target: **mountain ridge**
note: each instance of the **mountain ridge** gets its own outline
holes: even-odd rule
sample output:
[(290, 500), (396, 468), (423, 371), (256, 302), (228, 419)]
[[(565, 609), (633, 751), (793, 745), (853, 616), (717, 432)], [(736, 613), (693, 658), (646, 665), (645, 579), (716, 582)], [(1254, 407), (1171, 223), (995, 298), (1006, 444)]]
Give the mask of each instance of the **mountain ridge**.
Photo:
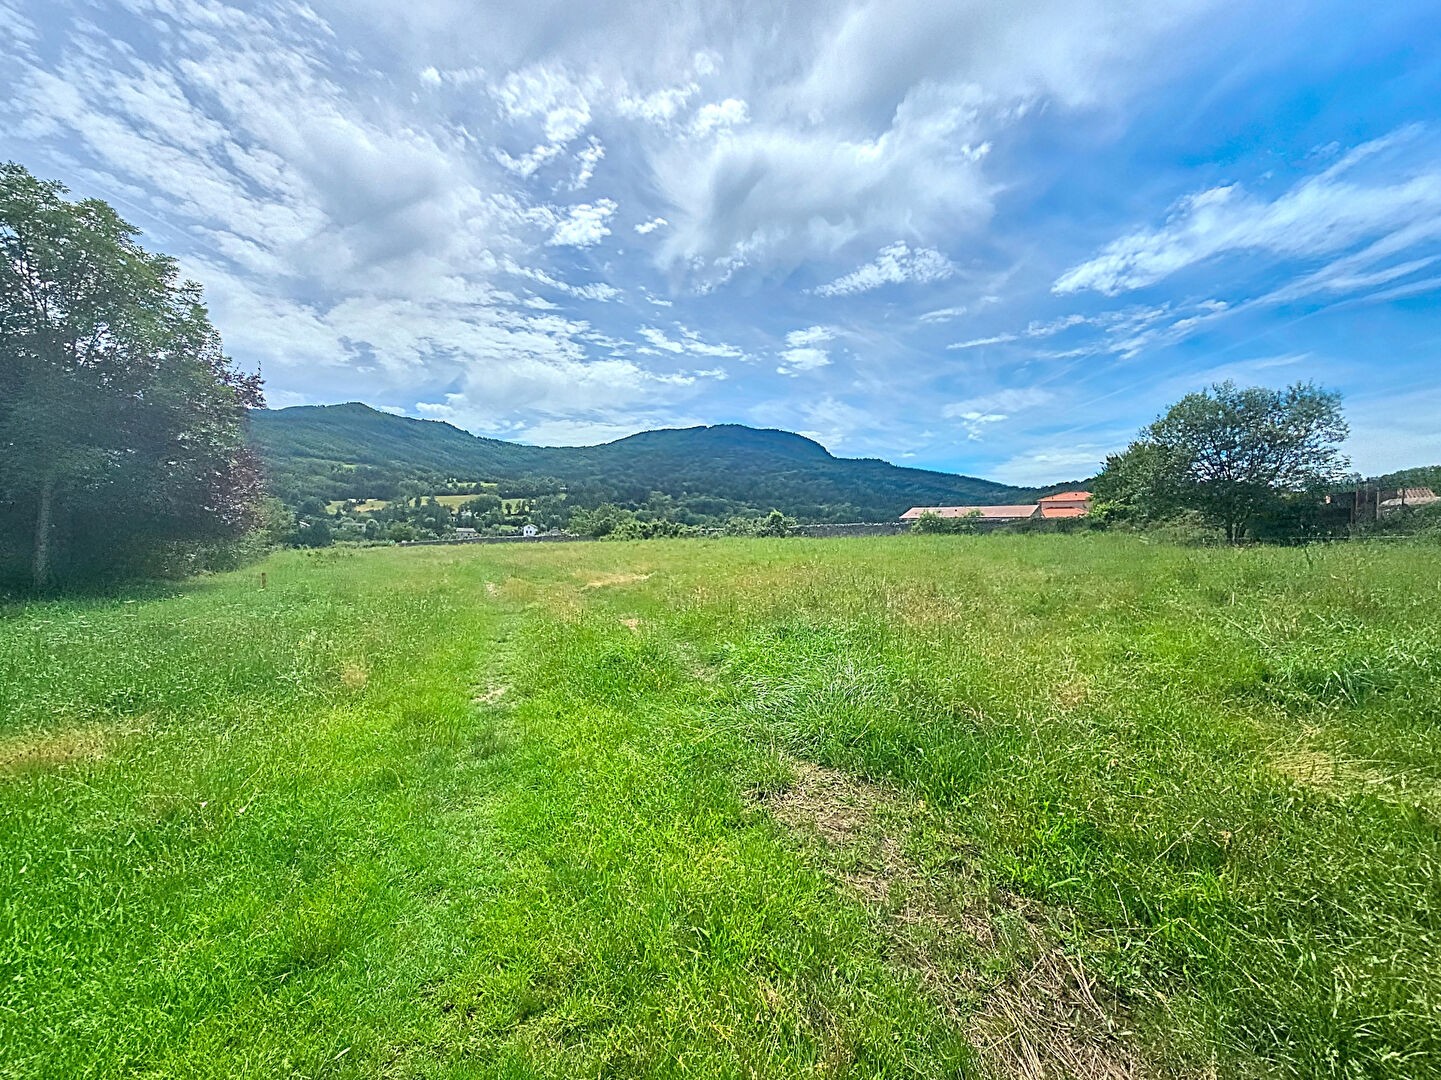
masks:
[(803, 520), (889, 520), (913, 505), (1023, 501), (1065, 485), (1025, 488), (969, 476), (895, 465), (878, 458), (840, 458), (814, 440), (794, 432), (734, 424), (654, 429), (586, 447), (543, 447), (478, 436), (440, 420), (419, 419), (383, 412), (359, 402), (252, 411), (251, 436), (276, 493), (292, 504), (307, 499), (393, 498), (404, 490), (448, 488), (491, 481), (519, 497), (565, 491), (574, 505), (640, 506), (657, 493), (676, 501), (685, 515), (698, 519), (779, 509)]

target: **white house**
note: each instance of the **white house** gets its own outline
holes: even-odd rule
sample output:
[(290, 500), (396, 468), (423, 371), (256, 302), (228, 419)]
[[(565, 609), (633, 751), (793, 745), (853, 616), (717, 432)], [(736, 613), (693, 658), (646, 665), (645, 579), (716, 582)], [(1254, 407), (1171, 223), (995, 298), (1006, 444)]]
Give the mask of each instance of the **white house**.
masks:
[(526, 524), (522, 529), (522, 536), (530, 539), (538, 535), (538, 529), (534, 524)]

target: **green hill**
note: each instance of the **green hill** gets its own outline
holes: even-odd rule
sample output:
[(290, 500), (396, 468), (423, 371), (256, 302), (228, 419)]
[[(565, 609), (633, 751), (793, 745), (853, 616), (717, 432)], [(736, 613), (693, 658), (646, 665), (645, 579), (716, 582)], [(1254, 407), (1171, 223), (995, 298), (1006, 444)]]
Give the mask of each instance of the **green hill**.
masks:
[(649, 431), (593, 447), (536, 447), (474, 436), (443, 422), (393, 416), (358, 403), (258, 411), (252, 414), (252, 438), (266, 465), (272, 488), (285, 501), (393, 498), (405, 491), (429, 493), (465, 487), (480, 482), (498, 482), (506, 495), (539, 495), (564, 490), (571, 504), (593, 506), (607, 501), (636, 508), (657, 492), (674, 499), (679, 517), (697, 519), (779, 510), (806, 521), (890, 520), (912, 505), (1025, 501), (1038, 492), (977, 478), (895, 466), (881, 460), (837, 458), (814, 441), (792, 433), (730, 425)]

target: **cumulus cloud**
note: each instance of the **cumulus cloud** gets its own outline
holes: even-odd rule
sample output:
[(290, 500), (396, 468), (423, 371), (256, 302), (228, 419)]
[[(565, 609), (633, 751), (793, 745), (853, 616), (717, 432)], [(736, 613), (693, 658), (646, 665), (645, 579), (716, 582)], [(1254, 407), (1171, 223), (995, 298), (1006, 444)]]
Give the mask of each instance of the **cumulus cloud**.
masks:
[(791, 331), (786, 334), (786, 342), (789, 347), (815, 346), (833, 340), (836, 336), (836, 330), (832, 327), (816, 325), (807, 328)]
[[(893, 126), (878, 136), (861, 136), (813, 128), (768, 124), (759, 118), (700, 152), (690, 145), (674, 144), (656, 154), (656, 176), (671, 211), (672, 229), (659, 255), (665, 266), (682, 267), (702, 281), (724, 280), (743, 267), (791, 268), (810, 258), (830, 260), (862, 243), (872, 243), (887, 235), (917, 235), (979, 228), (990, 218), (993, 184), (981, 172), (981, 155), (967, 138), (975, 133), (979, 104), (972, 89), (947, 93), (923, 86), (898, 110)], [(918, 247), (917, 256), (936, 270), (947, 263), (929, 248)]]
[(650, 233), (669, 224), (669, 222), (663, 217), (654, 217), (646, 221), (638, 224), (634, 226), (634, 231), (639, 234), (645, 235)]
[(611, 232), (607, 223), (617, 209), (617, 204), (611, 199), (603, 198), (592, 204), (579, 204), (568, 207), (564, 215), (555, 221), (547, 244), (552, 246), (591, 247), (599, 242)]
[(776, 369), (778, 373), (792, 376), (827, 366), (832, 362), (826, 350), (814, 347), (797, 347), (784, 350), (781, 354), (782, 362)]
[(564, 67), (554, 64), (534, 64), (507, 74), (491, 88), (492, 95), (504, 114), (511, 120), (539, 119), (542, 123), (545, 136), (552, 143), (566, 143), (582, 133), (591, 120), (590, 94), (594, 85), (592, 80), (578, 80)]
[(822, 347), (837, 337), (836, 329), (827, 326), (815, 325), (810, 327), (787, 332), (785, 339), (786, 347), (780, 354), (781, 362), (776, 370), (780, 375), (794, 376), (831, 365), (830, 351)]
[(848, 295), (867, 291), (887, 285), (908, 283), (925, 284), (946, 280), (955, 274), (955, 268), (951, 261), (938, 251), (928, 248), (911, 248), (903, 242), (897, 242), (882, 249), (875, 259), (852, 272), (814, 290), (817, 295), (831, 297)]

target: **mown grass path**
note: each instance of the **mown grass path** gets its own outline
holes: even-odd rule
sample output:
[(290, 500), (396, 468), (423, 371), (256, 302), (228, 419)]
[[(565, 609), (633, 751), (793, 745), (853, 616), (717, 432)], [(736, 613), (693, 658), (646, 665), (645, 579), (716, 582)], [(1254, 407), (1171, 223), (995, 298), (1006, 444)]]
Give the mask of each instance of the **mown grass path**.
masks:
[(151, 596), (6, 608), (0, 626), (0, 1076), (951, 1076), (961, 1074), (1420, 1076), (1441, 1070), (1441, 830), (1441, 595), (1432, 548), (1211, 552), (1152, 547), (1118, 537), (902, 538), (854, 541), (731, 541), (285, 554), (252, 571)]

